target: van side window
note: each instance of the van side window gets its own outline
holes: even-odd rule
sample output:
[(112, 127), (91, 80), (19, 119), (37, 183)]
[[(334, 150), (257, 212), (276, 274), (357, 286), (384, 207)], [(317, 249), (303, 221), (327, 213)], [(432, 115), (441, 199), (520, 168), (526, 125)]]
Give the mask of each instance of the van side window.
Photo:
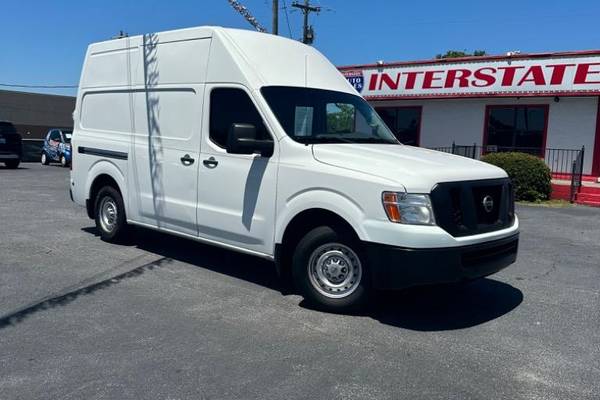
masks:
[(237, 123), (245, 123), (255, 125), (258, 138), (264, 140), (270, 140), (272, 139), (265, 126), (259, 113), (246, 92), (240, 89), (230, 88), (218, 88), (211, 91), (210, 100), (210, 132), (209, 136), (212, 141), (223, 148), (226, 147), (228, 131), (232, 124)]

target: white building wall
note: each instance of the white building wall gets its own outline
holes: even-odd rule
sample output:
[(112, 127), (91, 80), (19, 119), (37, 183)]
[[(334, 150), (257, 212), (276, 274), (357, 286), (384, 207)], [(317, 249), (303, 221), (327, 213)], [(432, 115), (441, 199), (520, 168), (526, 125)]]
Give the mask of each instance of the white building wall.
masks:
[(559, 103), (552, 102), (550, 106), (548, 128), (546, 148), (559, 148), (578, 149), (585, 145), (584, 169), (584, 173), (591, 174), (594, 149), (594, 145), (598, 105), (598, 98), (593, 98), (573, 97), (571, 98), (561, 98)]
[(586, 151), (584, 166), (584, 173), (591, 173), (598, 105), (598, 97), (561, 97), (558, 103), (551, 97), (539, 98), (497, 98), (416, 100), (384, 101), (371, 102), (375, 107), (414, 106), (422, 106), (420, 134), (420, 147), (444, 147), (451, 146), (453, 141), (459, 145), (482, 145), (485, 126), (485, 111), (487, 105), (506, 105), (549, 104), (548, 126), (546, 148), (579, 149), (585, 145)]

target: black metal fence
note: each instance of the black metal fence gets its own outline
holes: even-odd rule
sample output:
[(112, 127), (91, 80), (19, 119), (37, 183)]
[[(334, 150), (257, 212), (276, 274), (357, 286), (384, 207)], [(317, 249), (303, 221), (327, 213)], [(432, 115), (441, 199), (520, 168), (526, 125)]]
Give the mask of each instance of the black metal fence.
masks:
[(573, 174), (573, 163), (578, 161), (579, 171), (583, 171), (583, 164), (584, 146), (580, 149), (565, 149), (549, 148), (496, 146), (495, 145), (479, 146), (477, 144), (469, 145), (458, 145), (453, 142), (452, 146), (442, 147), (435, 147), (430, 149), (459, 155), (475, 159), (479, 159), (486, 154), (498, 152), (521, 152), (534, 155), (544, 159), (553, 174), (562, 174), (570, 176)]
[(581, 189), (583, 177), (583, 164), (585, 149), (583, 146), (580, 152), (575, 159), (572, 164), (571, 176), (570, 199), (571, 204), (575, 201), (577, 194)]

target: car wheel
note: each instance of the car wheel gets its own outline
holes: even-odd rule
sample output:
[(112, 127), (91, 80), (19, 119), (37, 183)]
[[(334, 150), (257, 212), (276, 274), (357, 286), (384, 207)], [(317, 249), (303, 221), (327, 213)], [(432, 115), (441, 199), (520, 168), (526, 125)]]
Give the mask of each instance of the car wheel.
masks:
[(7, 161), (5, 162), (5, 166), (10, 169), (14, 169), (18, 168), (19, 164), (20, 164), (20, 160), (18, 158), (17, 160), (13, 160)]
[(66, 167), (68, 166), (68, 162), (65, 156), (66, 155), (61, 155), (60, 158), (60, 163), (62, 167)]
[(328, 311), (339, 312), (354, 311), (365, 305), (369, 294), (369, 277), (366, 264), (358, 241), (350, 235), (339, 232), (327, 226), (321, 226), (310, 231), (300, 240), (293, 255), (292, 273), (296, 285), (305, 299), (317, 307)]
[(47, 165), (49, 164), (49, 160), (48, 157), (44, 151), (41, 156), (41, 164), (43, 165)]
[(96, 226), (100, 234), (102, 240), (114, 243), (121, 241), (127, 235), (127, 227), (124, 204), (122, 197), (118, 190), (110, 186), (106, 186), (99, 190), (95, 200), (95, 220)]

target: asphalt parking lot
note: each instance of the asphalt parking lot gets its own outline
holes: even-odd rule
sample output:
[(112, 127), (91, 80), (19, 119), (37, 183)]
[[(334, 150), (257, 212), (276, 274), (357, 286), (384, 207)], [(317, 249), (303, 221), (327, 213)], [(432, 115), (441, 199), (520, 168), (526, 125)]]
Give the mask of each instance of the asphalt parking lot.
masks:
[(334, 315), (311, 310), (299, 297), (284, 290), (271, 263), (142, 229), (127, 245), (113, 245), (101, 242), (85, 212), (68, 199), (68, 169), (28, 163), (18, 170), (0, 169), (0, 399), (417, 399), (489, 399), (598, 399), (600, 395), (600, 209), (577, 207), (562, 209), (519, 206), (522, 234), (518, 263), (496, 275), (461, 287), (431, 287), (380, 295), (365, 315)]

